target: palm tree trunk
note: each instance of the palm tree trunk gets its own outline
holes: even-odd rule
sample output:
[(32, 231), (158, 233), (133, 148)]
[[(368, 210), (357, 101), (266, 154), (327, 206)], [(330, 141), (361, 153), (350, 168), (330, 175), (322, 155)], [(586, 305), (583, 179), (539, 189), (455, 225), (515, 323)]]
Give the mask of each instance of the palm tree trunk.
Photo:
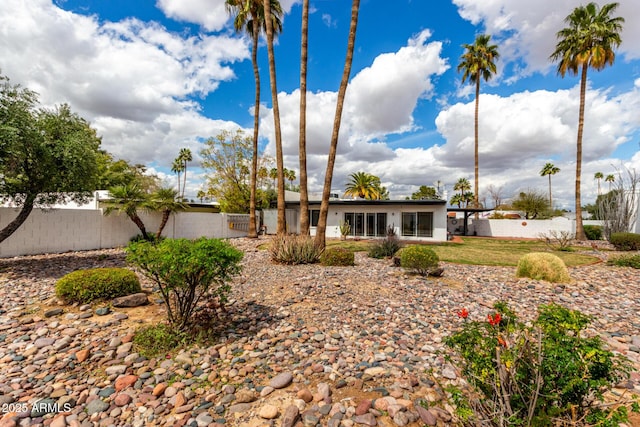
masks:
[(164, 210), (162, 213), (162, 217), (161, 222), (156, 235), (156, 240), (159, 240), (164, 229), (167, 223), (170, 216), (171, 212), (170, 210)]
[(141, 233), (145, 240), (150, 240), (144, 224), (140, 217), (139, 217), (137, 213), (134, 213), (129, 216), (132, 221), (138, 227), (141, 232)]
[(552, 197), (551, 177), (551, 174), (548, 175), (549, 183), (549, 207), (552, 211), (553, 210)]
[(16, 218), (4, 227), (0, 232), (0, 243), (2, 242), (10, 236), (24, 223), (31, 213), (33, 209), (36, 197), (36, 195), (28, 195), (21, 209)]
[(271, 15), (270, 0), (263, 0), (266, 26), (267, 43), (270, 77), (270, 83), (274, 118), (275, 136), (276, 156), (277, 178), (277, 227), (276, 231), (277, 235), (282, 235), (286, 233), (285, 198), (284, 173), (283, 156), (280, 122), (279, 106), (277, 94), (275, 59), (273, 44), (273, 24)]
[(184, 195), (186, 186), (187, 170), (187, 162), (186, 159), (184, 163), (183, 178), (183, 183), (182, 187), (181, 200), (179, 201), (183, 201), (184, 199)]
[(324, 248), (326, 244), (326, 227), (333, 171), (334, 167), (342, 113), (345, 96), (351, 69), (354, 49), (359, 9), (360, 0), (353, 0), (351, 20), (345, 64), (337, 99), (336, 111), (326, 171), (318, 224), (316, 231), (315, 244)]
[(582, 153), (582, 142), (584, 122), (585, 99), (587, 76), (587, 64), (583, 64), (582, 69), (581, 78), (580, 97), (579, 118), (577, 140), (576, 169), (575, 196), (576, 229), (576, 234), (575, 238), (582, 241), (586, 240), (586, 235), (584, 231), (582, 219), (581, 194), (581, 175)]
[(309, 0), (303, 0), (301, 34), (301, 52), (300, 75), (300, 112), (299, 135), (299, 155), (300, 177), (300, 235), (310, 235), (310, 224), (308, 204), (308, 194), (306, 148), (306, 108), (308, 45), (308, 20)]
[[(479, 183), (479, 106), (480, 84), (480, 75), (478, 74), (476, 82), (475, 116), (474, 123), (474, 137), (475, 141), (474, 152), (475, 165), (474, 170), (474, 207), (477, 208), (479, 207), (478, 201)], [(478, 211), (475, 214), (475, 219), (479, 218)]]
[(253, 238), (257, 238), (256, 213), (257, 173), (258, 155), (259, 119), (260, 97), (261, 84), (260, 83), (260, 76), (257, 59), (259, 28), (258, 16), (253, 16), (253, 31), (252, 60), (255, 83), (254, 123), (253, 134), (252, 159), (252, 163), (250, 176), (249, 226), (248, 237)]

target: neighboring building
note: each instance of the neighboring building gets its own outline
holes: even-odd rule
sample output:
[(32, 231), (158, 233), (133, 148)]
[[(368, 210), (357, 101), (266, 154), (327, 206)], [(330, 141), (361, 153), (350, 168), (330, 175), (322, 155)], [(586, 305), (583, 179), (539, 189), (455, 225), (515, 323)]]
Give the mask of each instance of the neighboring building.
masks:
[[(349, 237), (380, 238), (386, 235), (387, 227), (393, 227), (398, 237), (404, 240), (431, 241), (447, 241), (446, 200), (343, 200), (330, 200), (327, 221), (326, 238), (341, 238), (340, 225), (346, 223), (350, 225)], [(287, 226), (288, 232), (295, 233), (299, 232), (299, 218), (300, 204), (299, 200), (288, 200), (286, 204), (287, 210)], [(320, 201), (313, 200), (309, 202), (311, 236), (315, 235), (320, 209)]]

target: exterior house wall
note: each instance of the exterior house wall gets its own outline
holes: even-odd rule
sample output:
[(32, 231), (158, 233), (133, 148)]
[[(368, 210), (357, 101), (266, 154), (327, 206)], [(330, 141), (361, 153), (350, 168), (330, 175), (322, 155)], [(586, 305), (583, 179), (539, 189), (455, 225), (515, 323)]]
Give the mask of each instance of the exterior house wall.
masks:
[[(337, 238), (341, 237), (339, 226), (344, 220), (344, 214), (348, 212), (369, 213), (387, 213), (387, 226), (392, 225), (398, 237), (404, 240), (435, 241), (447, 241), (446, 220), (446, 209), (445, 205), (426, 205), (420, 206), (415, 204), (411, 205), (376, 205), (368, 206), (361, 204), (359, 205), (330, 205), (328, 210), (326, 234), (326, 238)], [(422, 237), (402, 236), (402, 212), (433, 212), (433, 233), (432, 237)], [(316, 227), (311, 227), (310, 234), (315, 237)], [(319, 209), (319, 205), (310, 205), (310, 209)]]
[[(0, 257), (6, 257), (47, 253), (100, 249), (125, 246), (131, 238), (139, 234), (139, 230), (127, 216), (114, 214), (105, 217), (101, 210), (73, 209), (34, 209), (23, 225), (0, 245)], [(248, 221), (248, 215), (236, 215), (217, 213), (183, 212), (171, 215), (162, 235), (171, 238), (196, 238), (201, 237), (220, 238), (246, 237), (247, 231), (245, 227), (237, 226)], [(160, 213), (144, 213), (140, 215), (148, 231), (156, 232), (161, 220)], [(14, 208), (0, 208), (0, 229), (3, 228), (17, 216), (19, 210)]]

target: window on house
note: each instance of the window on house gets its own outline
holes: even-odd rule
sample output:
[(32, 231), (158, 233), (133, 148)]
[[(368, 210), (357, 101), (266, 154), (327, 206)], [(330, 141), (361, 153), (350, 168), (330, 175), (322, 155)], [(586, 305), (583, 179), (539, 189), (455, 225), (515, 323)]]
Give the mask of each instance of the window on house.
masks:
[(319, 219), (320, 210), (316, 209), (311, 209), (310, 211), (309, 209), (310, 226), (313, 227), (317, 227)]
[(367, 213), (349, 212), (344, 214), (344, 222), (349, 223), (351, 227), (350, 235), (355, 236), (368, 236), (372, 237), (379, 236), (384, 236), (386, 232), (387, 220), (387, 213)]
[(433, 237), (433, 212), (402, 212), (402, 236), (425, 237)]

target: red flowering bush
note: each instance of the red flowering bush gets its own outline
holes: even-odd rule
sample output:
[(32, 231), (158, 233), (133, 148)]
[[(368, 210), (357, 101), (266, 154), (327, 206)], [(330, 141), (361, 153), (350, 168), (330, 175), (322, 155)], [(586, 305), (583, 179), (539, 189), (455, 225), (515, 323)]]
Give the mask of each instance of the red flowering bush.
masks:
[[(555, 304), (541, 305), (538, 309), (538, 318), (529, 325), (521, 323), (505, 303), (495, 303), (494, 312), (487, 315), (486, 321), (467, 321), (468, 309), (457, 310), (457, 315), (464, 320), (464, 327), (444, 341), (457, 353), (451, 360), (460, 367), (463, 376), (472, 388), (466, 392), (466, 402), (455, 402), (460, 410), (462, 424), (470, 425), (511, 426), (527, 425), (546, 426), (562, 424), (616, 426), (627, 419), (627, 405), (603, 406), (603, 393), (628, 375), (630, 366), (628, 360), (607, 350), (599, 337), (582, 337), (582, 333), (590, 321), (589, 317), (577, 311), (567, 309)], [(637, 408), (636, 402), (631, 407)]]

